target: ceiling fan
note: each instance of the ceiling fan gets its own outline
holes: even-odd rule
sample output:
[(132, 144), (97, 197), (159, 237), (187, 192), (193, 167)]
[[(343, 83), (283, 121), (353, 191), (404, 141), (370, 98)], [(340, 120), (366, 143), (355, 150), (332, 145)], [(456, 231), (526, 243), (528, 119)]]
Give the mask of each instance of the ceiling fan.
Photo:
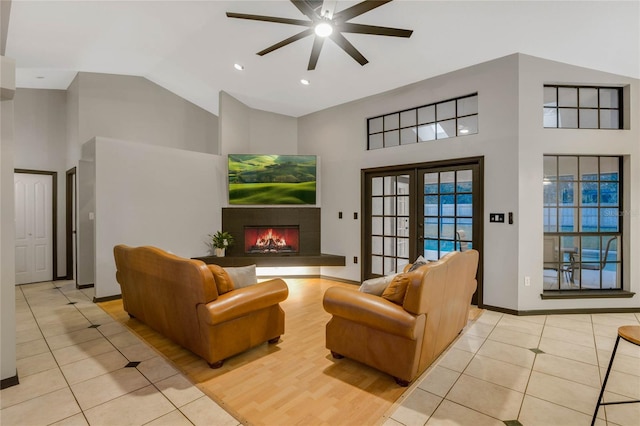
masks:
[(393, 0), (366, 0), (334, 14), (337, 0), (290, 0), (298, 10), (304, 14), (309, 20), (304, 20), (229, 12), (226, 13), (227, 17), (303, 26), (308, 28), (257, 53), (262, 56), (310, 35), (314, 35), (314, 41), (308, 65), (308, 70), (315, 70), (325, 38), (329, 38), (361, 65), (367, 64), (368, 60), (344, 37), (343, 33), (356, 33), (409, 38), (412, 34), (412, 30), (385, 27), (352, 23), (348, 21), (369, 11), (392, 1)]

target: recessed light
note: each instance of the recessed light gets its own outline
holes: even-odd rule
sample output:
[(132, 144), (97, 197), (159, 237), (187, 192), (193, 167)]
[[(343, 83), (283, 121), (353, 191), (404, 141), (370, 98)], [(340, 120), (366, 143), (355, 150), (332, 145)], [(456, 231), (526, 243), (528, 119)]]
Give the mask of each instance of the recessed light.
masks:
[(318, 36), (322, 37), (326, 37), (332, 34), (333, 30), (332, 26), (328, 23), (326, 22), (322, 22), (315, 26), (315, 32)]
[(310, 83), (310, 81), (305, 79), (301, 79), (300, 82), (301, 84), (305, 85), (309, 85)]
[(234, 67), (235, 69), (240, 71), (244, 70), (244, 66), (240, 64), (236, 63), (235, 62)]

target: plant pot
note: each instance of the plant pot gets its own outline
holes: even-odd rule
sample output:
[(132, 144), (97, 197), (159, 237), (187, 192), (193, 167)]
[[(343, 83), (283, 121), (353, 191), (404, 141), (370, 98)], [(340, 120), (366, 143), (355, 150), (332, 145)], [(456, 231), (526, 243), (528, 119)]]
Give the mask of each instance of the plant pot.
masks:
[(216, 257), (225, 257), (225, 248), (215, 248), (215, 253)]

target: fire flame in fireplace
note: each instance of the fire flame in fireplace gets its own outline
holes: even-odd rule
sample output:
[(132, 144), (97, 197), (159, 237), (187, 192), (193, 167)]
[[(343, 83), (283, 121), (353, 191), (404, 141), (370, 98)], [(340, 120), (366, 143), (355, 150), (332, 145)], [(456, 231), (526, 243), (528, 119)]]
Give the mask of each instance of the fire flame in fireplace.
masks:
[(272, 249), (277, 249), (283, 247), (287, 245), (286, 241), (284, 237), (274, 233), (272, 229), (268, 229), (265, 233), (258, 237), (255, 244), (257, 247), (269, 250)]

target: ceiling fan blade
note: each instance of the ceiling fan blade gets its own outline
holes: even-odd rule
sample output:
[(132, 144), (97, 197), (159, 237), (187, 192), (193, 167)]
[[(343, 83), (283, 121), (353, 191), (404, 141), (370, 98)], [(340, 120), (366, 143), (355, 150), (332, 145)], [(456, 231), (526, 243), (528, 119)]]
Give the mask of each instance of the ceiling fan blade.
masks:
[(322, 6), (322, 0), (290, 0), (294, 5), (301, 12), (311, 20), (317, 20), (320, 16), (315, 10)]
[(412, 34), (413, 30), (400, 29), (396, 28), (384, 27), (379, 26), (365, 25), (353, 23), (345, 23), (340, 24), (339, 29), (341, 32), (354, 33), (367, 34), (388, 36), (401, 37), (409, 38)]
[(301, 20), (287, 18), (275, 17), (259, 15), (243, 14), (242, 13), (226, 12), (227, 17), (234, 18), (252, 20), (268, 22), (280, 23), (287, 24), (305, 26), (312, 26), (314, 22)]
[(262, 56), (287, 45), (305, 37), (309, 35), (313, 34), (313, 28), (309, 28), (293, 36), (286, 39), (267, 48), (257, 53), (257, 55)]
[(329, 37), (340, 47), (355, 60), (361, 65), (365, 66), (364, 65), (368, 63), (368, 60), (338, 31), (334, 31)]
[(318, 59), (325, 39), (324, 37), (316, 36), (314, 40), (312, 51), (310, 57), (308, 66), (308, 70), (315, 70)]
[(383, 5), (392, 1), (393, 0), (366, 0), (355, 5), (337, 13), (334, 15), (334, 19), (343, 22), (347, 21), (353, 18)]

